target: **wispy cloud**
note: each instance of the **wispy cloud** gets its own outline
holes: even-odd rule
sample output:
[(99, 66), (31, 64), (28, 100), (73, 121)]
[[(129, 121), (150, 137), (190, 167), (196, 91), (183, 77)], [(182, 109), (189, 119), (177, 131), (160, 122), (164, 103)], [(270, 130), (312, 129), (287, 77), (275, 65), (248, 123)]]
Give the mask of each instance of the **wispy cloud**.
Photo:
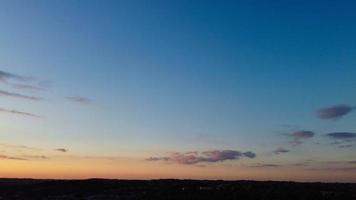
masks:
[(1, 147), (15, 149), (20, 149), (31, 150), (38, 151), (42, 150), (42, 149), (34, 147), (26, 146), (27, 145), (22, 145), (6, 144), (0, 144)]
[(0, 157), (0, 159), (7, 160), (46, 160), (50, 158), (44, 155), (27, 155), (17, 156), (13, 156), (5, 155), (1, 154)]
[(320, 171), (324, 170), (328, 170), (332, 171), (333, 169), (337, 171), (338, 170), (344, 170), (349, 171), (356, 170), (355, 166), (356, 164), (356, 160), (342, 161), (322, 161), (310, 160), (306, 160), (306, 161), (294, 163), (279, 164), (273, 163), (260, 163), (247, 165), (247, 167), (258, 168), (265, 168), (290, 167), (301, 167), (306, 170), (320, 170)]
[(344, 145), (339, 145), (338, 148), (350, 148), (354, 146), (350, 144), (346, 144)]
[(35, 91), (41, 91), (45, 90), (45, 88), (37, 86), (26, 84), (13, 84), (12, 87), (18, 89), (25, 89)]
[(319, 109), (317, 113), (319, 118), (322, 119), (334, 119), (339, 118), (348, 114), (356, 108), (348, 105), (344, 105), (342, 104), (340, 105), (336, 105), (329, 107)]
[(3, 71), (0, 70), (0, 81), (4, 82), (8, 82), (10, 80), (25, 81), (31, 80), (31, 78), (30, 77), (26, 77), (24, 76), (18, 75)]
[(300, 130), (302, 131), (297, 131), (291, 134), (292, 137), (296, 139), (307, 139), (312, 138), (315, 134), (314, 132), (310, 131)]
[(255, 158), (256, 154), (252, 152), (242, 152), (231, 150), (215, 150), (211, 151), (205, 151), (200, 153), (195, 151), (194, 152), (180, 153), (173, 153), (172, 155), (165, 157), (151, 157), (145, 160), (150, 161), (166, 161), (189, 165), (207, 162), (208, 163), (222, 162), (228, 160), (237, 160), (244, 157), (251, 158)]
[(310, 166), (311, 165), (313, 161), (309, 160), (301, 162), (299, 162), (290, 164), (290, 166), (299, 167), (303, 167)]
[(49, 159), (49, 157), (44, 155), (23, 155), (22, 157), (27, 158), (25, 159), (30, 159), (33, 160), (31, 159), (36, 160), (45, 160)]
[(276, 164), (253, 164), (255, 165), (250, 165), (247, 167), (256, 168), (273, 168), (282, 167), (282, 165)]
[(68, 149), (64, 148), (58, 148), (54, 150), (61, 152), (65, 152), (63, 153), (70, 151)]
[(14, 110), (2, 108), (0, 108), (0, 112), (7, 113), (11, 114), (24, 116), (28, 117), (43, 118), (43, 117), (36, 115), (32, 113), (25, 112)]
[(281, 154), (290, 152), (291, 151), (282, 147), (278, 147), (277, 149), (272, 152), (275, 154)]
[(0, 155), (0, 159), (15, 160), (27, 160), (27, 159), (19, 157), (15, 157), (4, 155)]
[(301, 130), (299, 131), (297, 131), (290, 134), (288, 134), (286, 135), (292, 138), (293, 138), (292, 144), (295, 146), (302, 144), (305, 140), (310, 139), (314, 137), (315, 133), (311, 131)]
[(93, 102), (94, 101), (90, 99), (85, 97), (79, 96), (69, 96), (64, 98), (66, 98), (66, 99), (71, 101), (73, 102), (85, 104), (89, 104)]
[(348, 172), (353, 172), (355, 171), (356, 173), (356, 167), (315, 167), (311, 168), (307, 168), (306, 170), (317, 171), (328, 171), (333, 172), (337, 171)]
[(25, 99), (29, 100), (33, 100), (37, 101), (39, 100), (43, 100), (43, 98), (39, 97), (25, 95), (17, 93), (7, 92), (9, 91), (0, 90), (0, 96), (5, 96), (15, 98)]
[(326, 136), (332, 139), (344, 140), (347, 139), (345, 140), (350, 139), (356, 139), (356, 133), (348, 132), (334, 132), (332, 133), (327, 133)]
[(26, 76), (19, 75), (8, 72), (2, 71), (0, 69), (0, 82), (2, 82), (11, 85), (13, 88), (18, 89), (24, 89), (32, 91), (40, 91), (45, 90), (46, 87), (44, 87), (48, 81), (42, 81), (37, 79), (37, 78)]
[(149, 157), (151, 158), (147, 158), (146, 161), (170, 161), (171, 159), (171, 157)]

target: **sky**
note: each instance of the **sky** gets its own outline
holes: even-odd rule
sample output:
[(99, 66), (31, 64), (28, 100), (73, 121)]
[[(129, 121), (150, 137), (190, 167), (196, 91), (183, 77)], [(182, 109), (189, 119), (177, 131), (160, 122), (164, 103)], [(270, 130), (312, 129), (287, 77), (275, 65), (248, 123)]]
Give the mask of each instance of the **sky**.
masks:
[(356, 17), (354, 1), (294, 1), (206, 1), (148, 1), (144, 0), (116, 1), (77, 1), (5, 0), (0, 3), (0, 177), (16, 177), (74, 179), (91, 178), (145, 179), (171, 178), (194, 179), (323, 181), (332, 182), (356, 182)]

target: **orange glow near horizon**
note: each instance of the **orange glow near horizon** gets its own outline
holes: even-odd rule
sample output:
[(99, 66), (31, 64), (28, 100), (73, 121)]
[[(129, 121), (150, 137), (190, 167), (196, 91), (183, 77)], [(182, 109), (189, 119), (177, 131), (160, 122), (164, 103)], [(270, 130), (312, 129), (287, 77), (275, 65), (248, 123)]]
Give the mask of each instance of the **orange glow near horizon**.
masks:
[(31, 161), (9, 160), (1, 160), (0, 164), (2, 167), (0, 170), (0, 177), (7, 178), (28, 178), (51, 179), (79, 179), (98, 178), (121, 179), (163, 179), (167, 178), (184, 179), (241, 180), (274, 180), (289, 181), (287, 180), (312, 182), (316, 181), (337, 182), (356, 182), (356, 175), (345, 175), (345, 173), (339, 172), (330, 173), (326, 172), (305, 171), (291, 168), (258, 170), (259, 169), (248, 169), (243, 167), (221, 166), (216, 165), (208, 166), (189, 166), (177, 164), (163, 164), (143, 163), (143, 161), (119, 161), (102, 163), (102, 160), (87, 160), (77, 159), (79, 160), (55, 161)]

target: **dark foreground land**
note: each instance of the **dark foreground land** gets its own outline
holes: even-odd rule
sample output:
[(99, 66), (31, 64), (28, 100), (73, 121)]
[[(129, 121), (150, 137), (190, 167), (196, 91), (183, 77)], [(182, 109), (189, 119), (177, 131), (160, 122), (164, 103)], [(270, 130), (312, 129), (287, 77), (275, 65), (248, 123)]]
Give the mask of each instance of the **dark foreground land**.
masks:
[(201, 199), (207, 200), (211, 199), (218, 200), (228, 200), (232, 199), (243, 200), (327, 200), (331, 199), (340, 200), (356, 200), (356, 184), (338, 183), (310, 183), (276, 182), (234, 181), (205, 181), (183, 180), (153, 180), (149, 181), (115, 180), (94, 179), (86, 180), (44, 180), (22, 179), (0, 179), (0, 200), (15, 200), (19, 199), (24, 200), (55, 200), (60, 199), (77, 200), (112, 200), (116, 199), (125, 200), (143, 200), (148, 199), (161, 200), (197, 200)]

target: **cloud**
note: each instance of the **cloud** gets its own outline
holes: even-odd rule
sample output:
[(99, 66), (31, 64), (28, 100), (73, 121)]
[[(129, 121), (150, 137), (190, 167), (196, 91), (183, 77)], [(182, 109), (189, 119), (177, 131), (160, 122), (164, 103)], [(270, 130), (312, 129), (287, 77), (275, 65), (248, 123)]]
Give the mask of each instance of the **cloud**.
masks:
[(65, 152), (63, 153), (70, 151), (68, 149), (62, 148), (58, 148), (54, 150), (61, 152)]
[(0, 108), (0, 112), (2, 112), (12, 114), (25, 116), (29, 117), (42, 118), (41, 116), (36, 115), (32, 113), (25, 112), (14, 110), (7, 109), (3, 108)]
[(30, 100), (42, 100), (44, 99), (40, 97), (30, 96), (25, 95), (17, 93), (13, 93), (6, 91), (0, 90), (0, 96), (5, 96), (9, 97), (18, 98)]
[(318, 117), (321, 119), (332, 119), (339, 118), (348, 114), (356, 108), (353, 107), (348, 105), (344, 105), (340, 104), (342, 105), (337, 105), (329, 107), (319, 109), (317, 113), (318, 113)]
[(26, 84), (13, 84), (12, 87), (18, 89), (25, 89), (35, 91), (41, 91), (45, 90), (45, 88), (32, 85)]
[(344, 149), (351, 148), (356, 144), (354, 143), (356, 140), (356, 133), (348, 132), (331, 132), (333, 133), (328, 133), (324, 135), (333, 141), (329, 144), (332, 145), (339, 147), (337, 148)]
[(243, 156), (250, 158), (255, 158), (256, 156), (256, 154), (252, 152), (248, 151), (250, 152), (247, 152), (243, 153)]
[(0, 155), (0, 159), (15, 160), (26, 160), (28, 159), (18, 157), (14, 157), (5, 155)]
[(66, 99), (71, 101), (84, 104), (88, 104), (92, 103), (92, 100), (88, 98), (80, 96), (68, 96), (70, 97), (65, 97)]
[(33, 147), (32, 147), (24, 145), (20, 145), (6, 144), (0, 144), (0, 146), (6, 148), (21, 149), (30, 150), (39, 151), (44, 150), (39, 148)]
[(22, 156), (28, 159), (42, 160), (46, 160), (50, 158), (49, 157), (42, 155), (24, 155)]
[(301, 130), (299, 131), (297, 131), (290, 134), (288, 134), (288, 136), (293, 138), (292, 144), (295, 146), (302, 144), (304, 140), (310, 139), (314, 137), (315, 133), (311, 131)]
[(251, 165), (248, 167), (257, 168), (273, 168), (280, 167), (283, 165), (273, 164), (254, 164), (256, 165)]
[(151, 158), (147, 158), (146, 161), (169, 161), (170, 159), (170, 157), (149, 157)]
[[(49, 82), (47, 81), (41, 81), (35, 78), (31, 77), (23, 76), (14, 74), (7, 72), (1, 71), (0, 69), (0, 81), (4, 83), (9, 83), (10, 79), (11, 80), (15, 81), (15, 83), (11, 83), (12, 87), (18, 89), (38, 90), (44, 90), (44, 83)], [(35, 86), (38, 85), (40, 86)]]
[(343, 140), (352, 139), (356, 139), (356, 133), (346, 132), (335, 132), (331, 133), (327, 133), (326, 136), (332, 139), (338, 139)]
[(297, 131), (293, 133), (292, 132), (292, 137), (294, 137), (296, 139), (307, 139), (312, 138), (315, 134), (315, 133), (311, 131), (307, 131), (301, 130), (303, 131)]
[(356, 171), (356, 167), (328, 167), (324, 168), (319, 167), (315, 168), (309, 168), (305, 170), (318, 171), (328, 171), (333, 172), (338, 171), (347, 172), (345, 171), (351, 172)]
[(274, 154), (278, 154), (287, 153), (291, 151), (282, 147), (278, 147), (275, 151), (274, 149)]
[[(78, 160), (82, 159), (83, 160), (101, 160), (112, 161), (116, 161), (124, 159), (128, 159), (127, 157), (111, 156), (100, 155), (96, 156), (88, 155), (79, 155), (67, 154), (65, 154), (60, 155), (55, 155), (50, 157), (53, 158), (68, 158)], [(147, 158), (146, 160), (148, 160)]]
[(345, 145), (339, 145), (338, 148), (350, 148), (354, 146), (350, 144), (349, 144)]
[(27, 81), (32, 79), (29, 77), (22, 76), (18, 75), (3, 71), (0, 70), (0, 81), (5, 82), (7, 82), (12, 79), (14, 80), (21, 81)]
[(237, 160), (244, 157), (251, 158), (255, 158), (256, 154), (252, 152), (245, 152), (243, 153), (238, 151), (230, 150), (215, 150), (211, 151), (205, 151), (200, 153), (198, 152), (177, 153), (173, 153), (171, 156), (165, 157), (151, 157), (145, 160), (150, 161), (167, 161), (174, 162), (176, 163), (189, 165), (207, 162), (208, 163), (222, 162), (228, 160)]
[(303, 161), (305, 162), (300, 162), (291, 164), (290, 166), (301, 167), (310, 166), (312, 161)]

